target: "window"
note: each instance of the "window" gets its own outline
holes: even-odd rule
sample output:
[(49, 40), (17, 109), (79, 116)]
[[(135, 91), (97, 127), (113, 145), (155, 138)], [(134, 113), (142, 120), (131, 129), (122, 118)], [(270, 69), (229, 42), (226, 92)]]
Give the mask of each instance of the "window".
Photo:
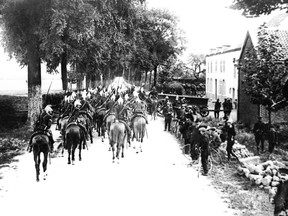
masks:
[(211, 60), (210, 65), (210, 71), (212, 74), (213, 70), (213, 65)]

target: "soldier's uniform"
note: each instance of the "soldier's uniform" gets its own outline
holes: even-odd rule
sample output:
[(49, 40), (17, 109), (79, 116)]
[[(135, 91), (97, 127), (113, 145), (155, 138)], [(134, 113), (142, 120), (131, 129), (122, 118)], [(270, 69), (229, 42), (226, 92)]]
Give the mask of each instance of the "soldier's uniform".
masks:
[(143, 102), (138, 99), (138, 100), (136, 99), (135, 103), (133, 105), (133, 113), (134, 115), (131, 120), (132, 123), (135, 116), (136, 118), (137, 113), (139, 116), (139, 114), (143, 117), (145, 118), (146, 122), (146, 124), (148, 124), (148, 120), (146, 114), (146, 109), (147, 109), (144, 103), (145, 102)]
[(123, 99), (120, 97), (117, 101), (116, 105), (113, 107), (112, 111), (115, 112), (116, 116), (116, 119), (121, 122), (125, 125), (125, 127), (127, 134), (127, 141), (130, 145), (131, 134), (131, 130), (127, 123), (128, 114), (127, 110), (127, 106), (126, 108), (123, 103)]
[(206, 127), (202, 126), (201, 125), (198, 129), (201, 135), (200, 136), (199, 141), (199, 145), (201, 157), (201, 162), (203, 170), (203, 175), (207, 175), (208, 173), (208, 165), (209, 147), (209, 137), (207, 133), (206, 132)]
[(266, 126), (264, 122), (263, 122), (261, 117), (259, 115), (258, 120), (254, 125), (253, 131), (255, 138), (256, 145), (257, 151), (258, 153), (259, 151), (259, 145), (261, 141), (261, 149), (263, 153), (264, 149), (264, 143), (265, 139), (264, 134), (265, 134)]
[(173, 111), (172, 106), (170, 102), (168, 102), (166, 106), (163, 108), (164, 120), (165, 124), (164, 129), (165, 132), (166, 130), (170, 131), (171, 124), (173, 113)]
[(50, 130), (52, 123), (52, 114), (53, 110), (50, 105), (47, 105), (44, 109), (43, 111), (36, 122), (34, 129), (34, 133), (31, 135), (29, 143), (28, 150), (30, 153), (32, 150), (32, 140), (35, 135), (40, 133), (45, 134), (48, 136), (49, 140), (49, 147), (51, 152), (53, 151), (53, 147), (54, 141), (51, 129)]

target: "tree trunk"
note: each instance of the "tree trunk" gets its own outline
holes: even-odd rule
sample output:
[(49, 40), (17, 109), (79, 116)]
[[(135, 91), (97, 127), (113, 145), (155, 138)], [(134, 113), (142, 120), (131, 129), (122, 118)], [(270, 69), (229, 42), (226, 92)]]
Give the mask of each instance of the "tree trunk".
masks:
[(269, 122), (269, 126), (271, 126), (271, 107), (269, 107), (268, 110), (268, 117), (269, 119), (268, 118)]
[(42, 107), (42, 102), (41, 81), (41, 63), (40, 58), (37, 51), (32, 50), (29, 54), (28, 61), (28, 117), (27, 124), (32, 130), (34, 124), (38, 117), (41, 111)]
[(155, 66), (154, 69), (154, 81), (153, 86), (155, 86), (156, 88), (157, 80), (157, 67), (159, 66)]
[(131, 76), (130, 78), (131, 74), (131, 69), (132, 68), (128, 67), (128, 83), (132, 82), (131, 81)]
[(62, 85), (62, 89), (65, 91), (67, 91), (67, 56), (65, 52), (62, 54), (61, 63), (61, 73)]
[[(146, 70), (145, 72), (145, 76), (144, 80), (145, 86), (147, 83), (147, 76), (148, 72)], [(150, 86), (149, 84), (149, 88), (150, 90)]]

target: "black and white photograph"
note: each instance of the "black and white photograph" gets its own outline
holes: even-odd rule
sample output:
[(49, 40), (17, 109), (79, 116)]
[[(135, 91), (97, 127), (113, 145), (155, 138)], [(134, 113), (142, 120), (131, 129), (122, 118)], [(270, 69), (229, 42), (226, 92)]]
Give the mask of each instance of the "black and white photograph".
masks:
[(116, 216), (288, 216), (288, 2), (284, 0), (41, 0), (0, 0), (0, 214), (4, 216)]

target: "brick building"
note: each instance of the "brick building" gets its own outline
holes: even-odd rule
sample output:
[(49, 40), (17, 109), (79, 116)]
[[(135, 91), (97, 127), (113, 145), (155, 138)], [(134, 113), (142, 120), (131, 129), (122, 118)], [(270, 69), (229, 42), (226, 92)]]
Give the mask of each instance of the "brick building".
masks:
[[(264, 107), (260, 105), (252, 104), (250, 100), (250, 97), (245, 94), (242, 89), (246, 84), (242, 82), (243, 78), (243, 73), (239, 70), (239, 75), (238, 84), (239, 88), (238, 95), (238, 101), (239, 101), (238, 105), (237, 114), (238, 120), (246, 124), (247, 125), (252, 126), (257, 120), (257, 116), (262, 116), (264, 121), (268, 122), (268, 112)], [(270, 22), (266, 23), (269, 28), (268, 33), (275, 33), (279, 36), (280, 42), (285, 49), (287, 49), (287, 55), (288, 53), (288, 31), (286, 30), (288, 25), (288, 14), (284, 13), (274, 17)], [(254, 47), (258, 45), (258, 41), (257, 30), (249, 30), (246, 35), (241, 51), (240, 55), (239, 60), (243, 59), (245, 55), (244, 55), (247, 50), (253, 50)], [(271, 114), (271, 119), (272, 123), (280, 122), (284, 121), (288, 122), (288, 113), (286, 108)]]

